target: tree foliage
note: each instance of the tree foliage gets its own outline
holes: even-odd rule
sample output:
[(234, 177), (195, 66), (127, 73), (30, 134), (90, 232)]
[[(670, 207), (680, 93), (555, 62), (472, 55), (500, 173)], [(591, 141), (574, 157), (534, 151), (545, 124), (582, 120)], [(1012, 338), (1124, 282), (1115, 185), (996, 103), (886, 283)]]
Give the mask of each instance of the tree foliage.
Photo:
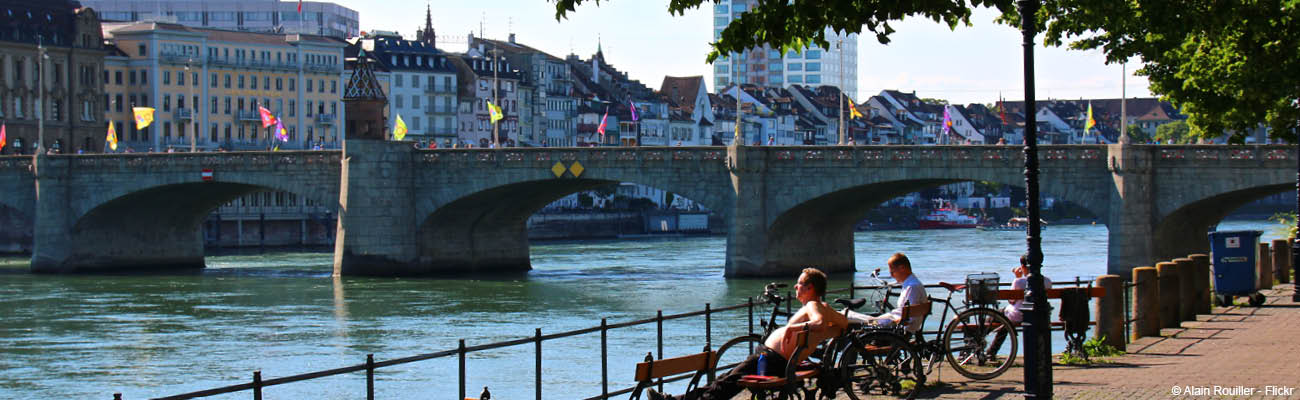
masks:
[(1197, 137), (1191, 135), (1190, 129), (1187, 123), (1182, 121), (1176, 121), (1158, 126), (1154, 139), (1162, 143), (1192, 144), (1196, 142)]
[[(1300, 0), (1043, 0), (1033, 20), (1049, 46), (1067, 45), (1073, 49), (1101, 49), (1109, 63), (1125, 62), (1136, 57), (1144, 64), (1136, 73), (1147, 77), (1153, 91), (1188, 113), (1192, 133), (1204, 137), (1217, 137), (1229, 131), (1234, 142), (1242, 142), (1247, 132), (1265, 122), (1271, 127), (1273, 136), (1294, 141), (1300, 112)], [(880, 43), (887, 44), (894, 30), (891, 23), (909, 18), (927, 18), (954, 28), (959, 24), (969, 25), (973, 7), (994, 7), (1002, 13), (999, 22), (1018, 27), (1020, 19), (1013, 0), (789, 0), (761, 2), (725, 28), (706, 60), (711, 63), (720, 56), (763, 46), (790, 51), (813, 45), (828, 48), (826, 28), (842, 33), (872, 32)], [(668, 12), (678, 15), (702, 5), (706, 0), (670, 0)], [(555, 0), (558, 21), (582, 3), (601, 0)]]
[(1248, 131), (1266, 122), (1274, 137), (1294, 141), (1300, 110), (1300, 0), (1047, 0), (1037, 18), (1046, 28), (1045, 41), (1051, 45), (1062, 45), (1067, 38), (1074, 40), (1067, 45), (1074, 49), (1102, 49), (1109, 62), (1123, 62), (1136, 57), (1146, 64), (1136, 72), (1149, 78), (1152, 92), (1160, 94), (1188, 114), (1192, 133), (1212, 139), (1231, 131), (1231, 141), (1242, 142)]

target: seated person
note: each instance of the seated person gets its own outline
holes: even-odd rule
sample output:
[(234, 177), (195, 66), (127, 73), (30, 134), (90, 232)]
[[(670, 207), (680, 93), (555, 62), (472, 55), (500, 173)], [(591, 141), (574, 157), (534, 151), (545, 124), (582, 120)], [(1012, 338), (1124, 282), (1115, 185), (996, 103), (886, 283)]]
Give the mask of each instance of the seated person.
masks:
[[(786, 325), (773, 331), (755, 352), (730, 371), (716, 379), (713, 384), (698, 388), (682, 396), (670, 396), (662, 394), (652, 388), (647, 390), (647, 398), (651, 400), (672, 399), (690, 399), (713, 400), (730, 399), (744, 389), (737, 383), (743, 376), (756, 374), (759, 354), (764, 354), (768, 373), (784, 376), (788, 359), (799, 363), (811, 353), (815, 344), (839, 335), (849, 321), (823, 301), (827, 285), (827, 276), (816, 268), (806, 268), (802, 272), (795, 286), (796, 298), (804, 304), (788, 321)], [(799, 345), (796, 341), (798, 332), (803, 331), (806, 327), (809, 331), (808, 342), (811, 346), (798, 354), (792, 354)]]
[[(924, 286), (912, 272), (910, 261), (906, 255), (900, 252), (891, 256), (887, 262), (890, 274), (896, 281), (901, 283), (902, 289), (896, 306), (888, 313), (873, 317), (866, 318), (867, 323), (878, 326), (893, 326), (899, 323), (902, 318), (902, 314), (904, 307), (928, 302)], [(915, 318), (907, 322), (905, 329), (909, 332), (916, 332), (921, 328), (924, 322), (923, 318)]]
[[(1019, 266), (1014, 267), (1012, 271), (1015, 277), (1012, 283), (1012, 290), (1028, 291), (1028, 281), (1029, 271), (1027, 254), (1022, 254)], [(1009, 304), (1002, 309), (1003, 314), (1014, 324), (1019, 325), (1023, 320), (1023, 314), (1020, 308), (1024, 301), (1023, 297), (1021, 300), (1010, 301)], [(995, 355), (1005, 340), (1007, 335), (1006, 331), (999, 331), (988, 351), (990, 357)], [(1048, 277), (1043, 276), (1044, 289), (1050, 289), (1052, 285), (1051, 281)]]

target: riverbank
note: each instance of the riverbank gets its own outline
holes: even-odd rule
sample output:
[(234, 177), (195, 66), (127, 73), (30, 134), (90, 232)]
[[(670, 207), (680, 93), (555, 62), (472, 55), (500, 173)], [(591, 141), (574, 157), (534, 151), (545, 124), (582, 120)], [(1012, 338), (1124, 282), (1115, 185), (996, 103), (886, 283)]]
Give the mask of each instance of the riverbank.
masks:
[[(1300, 304), (1292, 300), (1294, 284), (1281, 284), (1262, 292), (1268, 297), (1263, 307), (1238, 306), (1214, 308), (1211, 314), (1199, 315), (1195, 322), (1184, 322), (1181, 327), (1162, 330), (1162, 337), (1141, 338), (1127, 346), (1127, 354), (1088, 365), (1053, 365), (1053, 393), (1058, 398), (1135, 399), (1167, 399), (1171, 397), (1214, 398), (1300, 398), (1300, 383), (1296, 378), (1296, 354), (1300, 354), (1300, 341), (1295, 340), (1295, 327), (1300, 325)], [(947, 368), (929, 377), (943, 382), (921, 390), (915, 398), (976, 399), (1018, 399), (1024, 396), (1024, 369), (1018, 364), (997, 379), (986, 381), (969, 380)], [(836, 400), (847, 400), (848, 396), (840, 392)], [(876, 396), (871, 399), (896, 399), (889, 396)]]

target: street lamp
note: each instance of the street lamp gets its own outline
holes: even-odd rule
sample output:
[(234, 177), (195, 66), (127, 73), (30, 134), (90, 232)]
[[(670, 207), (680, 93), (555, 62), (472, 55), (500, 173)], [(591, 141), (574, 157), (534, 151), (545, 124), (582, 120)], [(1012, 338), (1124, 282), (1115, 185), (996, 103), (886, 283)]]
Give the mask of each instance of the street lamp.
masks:
[[(192, 128), (190, 134), (190, 152), (192, 153), (196, 152), (196, 138), (198, 127), (194, 122), (194, 119), (197, 118), (197, 112), (191, 112), (191, 116), (190, 124)], [(184, 70), (186, 75), (190, 74), (190, 68), (193, 58), (187, 58)], [(193, 100), (193, 86), (198, 84), (197, 80), (194, 80), (188, 88), (188, 93)], [(193, 101), (192, 100), (191, 109), (193, 110), (197, 110), (197, 101)]]
[(1051, 343), (1050, 328), (1048, 324), (1048, 306), (1041, 269), (1043, 256), (1041, 249), (1039, 206), (1039, 169), (1037, 155), (1036, 110), (1034, 88), (1034, 73), (1033, 50), (1036, 33), (1035, 16), (1039, 6), (1038, 0), (1017, 0), (1021, 22), (1024, 52), (1025, 117), (1024, 152), (1025, 159), (1026, 201), (1028, 224), (1026, 235), (1028, 251), (1029, 273), (1028, 281), (1030, 294), (1021, 307), (1024, 315), (1025, 368), (1024, 373), (1026, 397), (1036, 399), (1050, 399), (1052, 395)]
[(837, 113), (839, 117), (839, 132), (838, 145), (846, 145), (844, 121), (844, 99), (843, 88), (845, 87), (843, 75), (843, 50), (842, 45), (843, 39), (839, 39), (837, 42), (837, 46), (839, 62), (839, 106)]
[(43, 86), (44, 60), (48, 57), (43, 46), (43, 36), (37, 33), (38, 45), (38, 52), (36, 73), (37, 105), (34, 113), (37, 118), (38, 135), (37, 152), (45, 152), (44, 137), (44, 109), (46, 106), (43, 100), (43, 94), (44, 90)]

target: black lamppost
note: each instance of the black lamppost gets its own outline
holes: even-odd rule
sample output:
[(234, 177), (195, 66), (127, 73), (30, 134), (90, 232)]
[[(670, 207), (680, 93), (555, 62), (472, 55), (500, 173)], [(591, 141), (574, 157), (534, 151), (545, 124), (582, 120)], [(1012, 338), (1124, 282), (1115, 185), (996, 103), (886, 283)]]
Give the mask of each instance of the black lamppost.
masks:
[(1017, 4), (1021, 18), (1024, 52), (1025, 120), (1024, 148), (1026, 191), (1026, 205), (1028, 216), (1027, 240), (1029, 269), (1028, 281), (1030, 294), (1021, 307), (1024, 317), (1025, 368), (1024, 373), (1026, 397), (1034, 399), (1048, 399), (1052, 397), (1052, 375), (1051, 342), (1047, 300), (1041, 270), (1043, 255), (1041, 249), (1039, 206), (1039, 193), (1036, 124), (1036, 109), (1034, 89), (1034, 73), (1033, 50), (1036, 33), (1036, 13), (1039, 7), (1038, 0), (1018, 0)]
[[(1297, 168), (1297, 216), (1296, 220), (1297, 226), (1297, 234), (1293, 241), (1293, 258), (1292, 263), (1294, 272), (1292, 301), (1296, 302), (1300, 302), (1300, 160), (1298, 160)], [(1297, 140), (1297, 144), (1300, 144), (1300, 121), (1298, 121), (1296, 130)], [(1300, 101), (1297, 101), (1297, 107), (1300, 107)]]

